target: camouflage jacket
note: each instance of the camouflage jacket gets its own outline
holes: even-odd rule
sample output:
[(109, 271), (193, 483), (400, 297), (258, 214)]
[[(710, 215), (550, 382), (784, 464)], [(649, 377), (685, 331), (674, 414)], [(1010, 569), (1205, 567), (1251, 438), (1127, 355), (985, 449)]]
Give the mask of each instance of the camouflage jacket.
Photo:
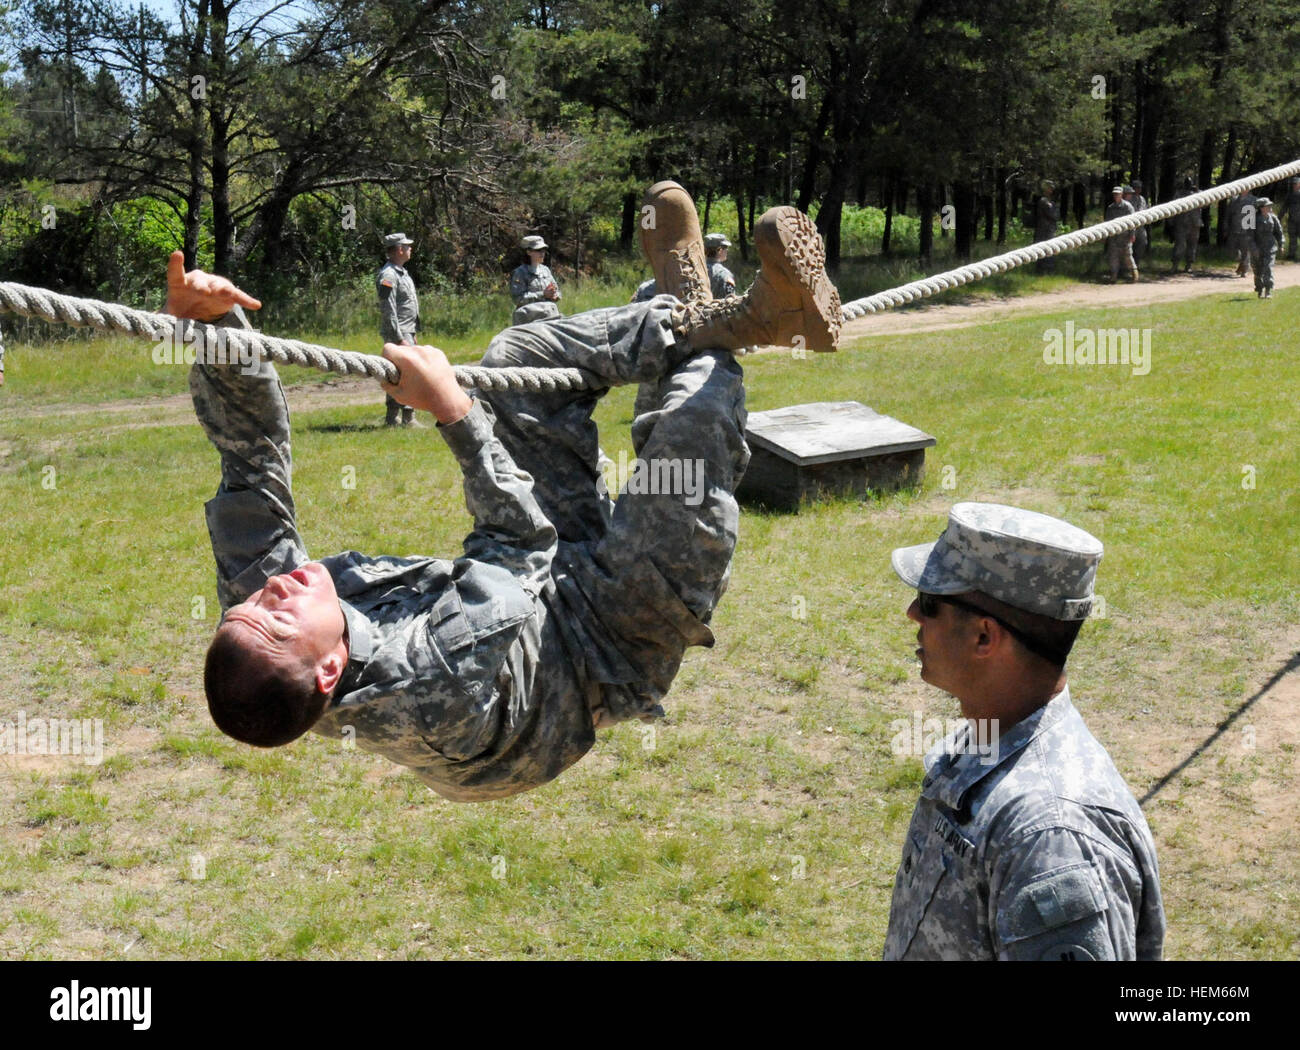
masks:
[(736, 295), (736, 284), (734, 276), (721, 262), (709, 261), (707, 267), (709, 273), (711, 292), (714, 299), (722, 299)]
[(419, 300), (413, 280), (405, 268), (388, 261), (376, 274), (376, 288), (381, 316), (381, 336), (387, 342), (413, 342), (419, 319)]
[(1225, 214), (1225, 223), (1229, 243), (1243, 241), (1248, 243), (1252, 238), (1253, 228), (1258, 214), (1255, 203), (1258, 198), (1254, 194), (1247, 193), (1233, 198), (1228, 202)]
[[(349, 551), (321, 561), (335, 582), (345, 620), (349, 659), (332, 701), (312, 731), (341, 742), (347, 740), (409, 768), (440, 795), (459, 802), (504, 797), (549, 781), (583, 755), (593, 744), (592, 709), (600, 694), (583, 677), (562, 631), (563, 612), (551, 576), (557, 534), (534, 500), (531, 477), (519, 470), (494, 434), (490, 406), (477, 401), (467, 418), (439, 429), (463, 470), (465, 501), (475, 523), (460, 558), (372, 557)], [(218, 595), (223, 612), (261, 588), (268, 577), (288, 571), (310, 560), (297, 528), (292, 488), (288, 406), (272, 362), (264, 361), (255, 375), (244, 375), (239, 366), (195, 364), (189, 378), (197, 417), (221, 457), (221, 485), (205, 509), (217, 570)], [(224, 320), (248, 327), (238, 309)]]
[[(1127, 199), (1116, 202), (1112, 200), (1106, 207), (1104, 213), (1104, 221), (1109, 221), (1127, 216), (1136, 213), (1133, 206)], [(1136, 234), (1132, 231), (1112, 235), (1107, 241), (1108, 244), (1119, 244), (1134, 239)]]
[(557, 286), (557, 303), (562, 297), (558, 284), (547, 266), (543, 264), (534, 267), (526, 263), (516, 268), (512, 273), (509, 284), (510, 294), (516, 307), (536, 302), (546, 301), (545, 290), (550, 283), (555, 282)]
[(1260, 252), (1279, 251), (1283, 245), (1284, 237), (1282, 224), (1277, 216), (1270, 212), (1267, 216), (1259, 212), (1255, 218), (1256, 225), (1253, 230), (1247, 231), (1246, 235), (1255, 251)]
[(911, 821), (895, 883), (884, 955), (885, 959), (1160, 959), (1165, 928), (1154, 843), (1142, 813), (1108, 755), (1088, 730), (1070, 700), (1068, 688), (1001, 737), (991, 765), (974, 747), (961, 754), (960, 744), (970, 725), (928, 755), (921, 796)]

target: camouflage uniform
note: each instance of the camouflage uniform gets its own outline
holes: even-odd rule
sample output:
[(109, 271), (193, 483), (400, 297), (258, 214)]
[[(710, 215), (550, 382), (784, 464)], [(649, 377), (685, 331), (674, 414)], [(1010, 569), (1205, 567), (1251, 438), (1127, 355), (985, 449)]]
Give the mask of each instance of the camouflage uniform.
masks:
[[(1261, 209), (1255, 216), (1255, 229), (1250, 231), (1250, 256), (1255, 275), (1254, 285), (1257, 293), (1270, 293), (1274, 285), (1273, 266), (1276, 255), (1283, 247), (1283, 231), (1281, 223), (1277, 216), (1271, 212), (1264, 214)], [(1268, 198), (1258, 198), (1259, 203)]]
[(723, 299), (736, 295), (736, 282), (734, 276), (728, 268), (720, 262), (711, 259), (707, 264), (712, 294), (715, 299)]
[[(1174, 239), (1172, 266), (1175, 271), (1182, 260), (1185, 270), (1189, 270), (1195, 264), (1199, 245), (1200, 232), (1203, 226), (1202, 210), (1198, 208), (1172, 217), (1169, 221), (1171, 226)], [(1196, 193), (1194, 189), (1182, 195), (1186, 196)]]
[[(381, 337), (383, 341), (398, 344), (414, 344), (419, 320), (419, 304), (418, 295), (412, 278), (404, 267), (388, 261), (381, 267), (376, 276), (376, 289), (381, 318)], [(390, 422), (403, 407), (390, 395), (386, 395), (386, 409)]]
[(1292, 181), (1290, 188), (1283, 204), (1283, 209), (1287, 219), (1287, 234), (1289, 242), (1287, 258), (1295, 262), (1297, 251), (1297, 242), (1300, 238), (1300, 182)]
[(1256, 197), (1247, 191), (1229, 201), (1225, 217), (1227, 228), (1227, 244), (1230, 252), (1237, 264), (1237, 275), (1243, 276), (1250, 271), (1250, 259), (1253, 230), (1257, 216)]
[(884, 955), (885, 959), (1006, 960), (1160, 959), (1165, 927), (1154, 844), (1142, 812), (1107, 754), (1071, 704), (1068, 687), (1000, 738), (996, 765), (982, 764), (980, 755), (958, 738), (928, 754), (920, 798), (909, 828), (895, 885)]
[[(551, 319), (561, 316), (557, 303), (562, 296), (558, 291), (558, 284), (547, 266), (543, 263), (535, 267), (525, 262), (513, 271), (510, 279), (509, 290), (516, 307), (512, 317), (512, 325)], [(553, 281), (557, 286), (557, 300), (548, 300), (545, 295), (545, 290)]]
[[(1112, 280), (1116, 279), (1121, 268), (1129, 275), (1136, 275), (1137, 269), (1132, 250), (1133, 232), (1126, 232), (1110, 236), (1106, 242), (1106, 253)], [(1122, 199), (1118, 201), (1112, 200), (1105, 209), (1104, 220), (1109, 221), (1133, 214), (1135, 210), (1131, 203)]]
[[(1160, 959), (1165, 928), (1154, 842), (1140, 809), (1108, 755), (1084, 725), (1065, 686), (997, 738), (985, 731), (981, 748), (969, 721), (925, 756), (926, 773), (896, 876), (884, 954), (885, 959), (1018, 960)], [(893, 551), (895, 573), (920, 592), (940, 596), (986, 595), (1024, 611), (1062, 621), (1083, 620), (1090, 611), (1102, 544), (1087, 533), (1057, 518), (985, 502), (954, 505), (939, 541)], [(922, 655), (930, 641), (922, 627)]]
[[(1133, 254), (1135, 266), (1140, 267), (1145, 256), (1149, 242), (1148, 226), (1143, 226), (1134, 231)], [(1135, 212), (1148, 209), (1151, 205), (1138, 189), (1134, 188), (1128, 200)]]
[[(672, 299), (507, 329), (492, 341), (483, 363), (578, 367), (607, 384), (658, 380), (659, 404), (632, 427), (636, 453), (665, 479), (672, 464), (697, 463), (696, 486), (631, 485), (614, 504), (602, 490), (592, 412), (604, 391), (484, 394), (463, 420), (438, 428), (462, 467), (467, 508), (476, 522), (459, 558), (367, 556), (351, 551), (323, 560), (335, 583), (347, 627), (348, 663), (315, 733), (338, 740), (351, 731), (358, 746), (409, 767), (438, 794), (458, 802), (505, 797), (547, 782), (582, 756), (594, 743), (594, 726), (657, 717), (687, 646), (713, 644), (707, 622), (725, 587), (740, 515), (732, 494), (748, 461), (742, 371), (726, 352), (695, 352), (671, 331)], [(247, 598), (270, 578), (309, 560), (296, 525), (292, 489), (288, 409), (274, 366), (267, 360), (253, 376), (235, 368), (196, 363), (189, 378), (196, 414), (222, 460), (222, 484), (206, 508), (223, 611)], [(238, 310), (227, 322), (247, 325)]]

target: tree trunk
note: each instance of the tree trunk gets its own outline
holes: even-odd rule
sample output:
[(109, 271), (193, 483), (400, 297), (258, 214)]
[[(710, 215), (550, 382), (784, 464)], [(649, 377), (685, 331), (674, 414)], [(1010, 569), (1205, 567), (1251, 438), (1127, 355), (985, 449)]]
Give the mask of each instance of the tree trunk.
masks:
[(809, 141), (797, 206), (798, 210), (807, 212), (814, 196), (817, 172), (820, 165), (822, 144), (830, 117), (830, 91), (824, 95), (819, 112), (815, 129)]
[(964, 261), (971, 258), (977, 221), (975, 212), (976, 204), (976, 195), (974, 185), (969, 182), (958, 182), (953, 184), (953, 201), (955, 208), (955, 249), (957, 257)]
[[(1236, 146), (1237, 134), (1236, 127), (1232, 126), (1229, 130), (1220, 177), (1224, 182), (1231, 181), (1231, 172)], [(1217, 230), (1216, 243), (1221, 246), (1226, 243), (1227, 232), (1225, 228), (1228, 201), (1222, 201), (1218, 203), (1217, 216)]]
[(880, 250), (880, 254), (885, 257), (889, 255), (892, 232), (892, 224), (895, 194), (894, 190), (895, 176), (891, 171), (885, 178), (885, 183), (882, 193), (885, 203), (885, 218)]
[(1007, 210), (1007, 196), (1006, 183), (1008, 175), (1005, 166), (1001, 166), (996, 169), (995, 176), (996, 184), (995, 188), (997, 215), (997, 245), (1004, 245), (1006, 240)]
[(920, 221), (918, 258), (921, 262), (928, 265), (931, 261), (933, 241), (933, 186), (927, 182), (917, 187), (918, 212)]
[(634, 242), (638, 215), (636, 194), (632, 192), (627, 192), (623, 199), (620, 235), (620, 248), (625, 251), (631, 250)]

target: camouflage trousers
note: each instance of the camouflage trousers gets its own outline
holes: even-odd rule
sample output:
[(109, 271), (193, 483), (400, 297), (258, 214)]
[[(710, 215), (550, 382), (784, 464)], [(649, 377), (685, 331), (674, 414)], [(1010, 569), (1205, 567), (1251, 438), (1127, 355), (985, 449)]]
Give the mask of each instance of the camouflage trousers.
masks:
[[(746, 443), (743, 371), (729, 353), (695, 351), (672, 333), (670, 317), (677, 300), (662, 295), (648, 302), (511, 327), (495, 338), (482, 359), (487, 366), (575, 367), (591, 375), (604, 389), (566, 392), (484, 392), (496, 415), (496, 433), (519, 467), (533, 476), (535, 497), (560, 536), (552, 577), (566, 615), (559, 626), (574, 659), (585, 664), (585, 678), (599, 685), (592, 715), (597, 726), (633, 718), (649, 719), (663, 714), (658, 701), (667, 693), (688, 646), (714, 643), (707, 624), (726, 587), (738, 530), (739, 511), (734, 494), (750, 457)], [(634, 419), (631, 434), (635, 458), (600, 471), (598, 432), (591, 415), (608, 388), (630, 382), (654, 387), (654, 403)]]
[(1174, 235), (1174, 243), (1172, 259), (1172, 266), (1176, 269), (1181, 261), (1188, 268), (1196, 262), (1199, 243), (1199, 228), (1176, 228)]
[(1128, 234), (1109, 238), (1106, 247), (1106, 253), (1112, 279), (1116, 278), (1122, 268), (1126, 274), (1134, 274), (1137, 268)]
[(1230, 244), (1230, 249), (1232, 256), (1236, 261), (1238, 274), (1243, 276), (1250, 272), (1253, 249), (1250, 236), (1239, 235)]
[(1267, 249), (1251, 248), (1250, 258), (1255, 272), (1254, 286), (1257, 292), (1266, 289), (1270, 290), (1274, 287), (1273, 266), (1276, 254), (1276, 250), (1271, 246)]

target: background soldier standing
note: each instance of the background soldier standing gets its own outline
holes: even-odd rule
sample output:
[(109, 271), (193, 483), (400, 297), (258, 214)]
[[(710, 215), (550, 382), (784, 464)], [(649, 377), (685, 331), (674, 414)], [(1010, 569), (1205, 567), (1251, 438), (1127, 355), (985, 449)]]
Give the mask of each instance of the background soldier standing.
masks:
[(535, 321), (548, 320), (561, 316), (556, 304), (561, 297), (557, 282), (549, 269), (543, 262), (548, 246), (541, 236), (531, 235), (523, 238), (520, 245), (527, 254), (528, 261), (515, 268), (510, 279), (510, 293), (516, 307), (512, 317), (512, 326)]
[(734, 276), (724, 265), (731, 242), (722, 233), (710, 233), (704, 239), (706, 262), (709, 275), (711, 292), (714, 299), (723, 299), (736, 295), (736, 284)]
[[(1106, 240), (1106, 254), (1110, 269), (1110, 280), (1115, 281), (1122, 266), (1131, 282), (1136, 282), (1139, 276), (1132, 252), (1134, 235), (1132, 231), (1115, 234)], [(1123, 197), (1124, 189), (1121, 185), (1112, 188), (1112, 200), (1105, 209), (1104, 220), (1109, 221), (1129, 215), (1134, 214), (1134, 207)]]
[(1227, 241), (1230, 252), (1235, 256), (1237, 263), (1236, 275), (1240, 277), (1245, 276), (1249, 273), (1252, 235), (1255, 225), (1257, 200), (1248, 190), (1244, 190), (1229, 202), (1226, 214), (1227, 230)]
[[(1037, 202), (1035, 210), (1035, 223), (1034, 242), (1049, 240), (1056, 236), (1060, 213), (1060, 208), (1054, 197), (1054, 183), (1045, 180), (1042, 184), (1042, 193)], [(1048, 273), (1055, 272), (1056, 264), (1055, 256), (1036, 261), (1036, 270), (1040, 273)]]
[[(389, 234), (383, 239), (388, 259), (376, 275), (376, 286), (381, 319), (381, 336), (386, 343), (413, 345), (419, 318), (419, 303), (414, 281), (404, 267), (410, 258), (413, 241), (400, 232)], [(403, 406), (390, 395), (386, 395), (386, 409), (385, 426), (395, 426), (399, 422), (408, 427), (423, 428), (423, 424), (415, 420), (413, 409)]]
[[(1171, 217), (1169, 221), (1174, 239), (1174, 245), (1172, 259), (1172, 273), (1177, 271), (1180, 259), (1184, 262), (1184, 272), (1188, 272), (1196, 260), (1203, 220), (1200, 208)], [(1199, 192), (1191, 179), (1186, 179), (1181, 196), (1185, 197)]]
[[(1125, 198), (1132, 206), (1135, 212), (1149, 208), (1149, 203), (1141, 193), (1143, 185), (1141, 179), (1133, 179), (1131, 185), (1125, 186)], [(1146, 255), (1149, 242), (1148, 228), (1144, 226), (1134, 231), (1133, 252), (1135, 266), (1140, 267)]]
[(1300, 238), (1300, 177), (1293, 177), (1290, 182), (1290, 187), (1282, 207), (1287, 219), (1287, 231), (1289, 243), (1287, 257), (1290, 261), (1296, 261), (1297, 242)]
[(1270, 298), (1274, 284), (1273, 265), (1276, 254), (1283, 246), (1283, 233), (1280, 221), (1272, 212), (1272, 200), (1266, 197), (1260, 197), (1255, 200), (1256, 212), (1255, 228), (1250, 231), (1250, 249), (1252, 262), (1255, 272), (1255, 289), (1259, 298)]

